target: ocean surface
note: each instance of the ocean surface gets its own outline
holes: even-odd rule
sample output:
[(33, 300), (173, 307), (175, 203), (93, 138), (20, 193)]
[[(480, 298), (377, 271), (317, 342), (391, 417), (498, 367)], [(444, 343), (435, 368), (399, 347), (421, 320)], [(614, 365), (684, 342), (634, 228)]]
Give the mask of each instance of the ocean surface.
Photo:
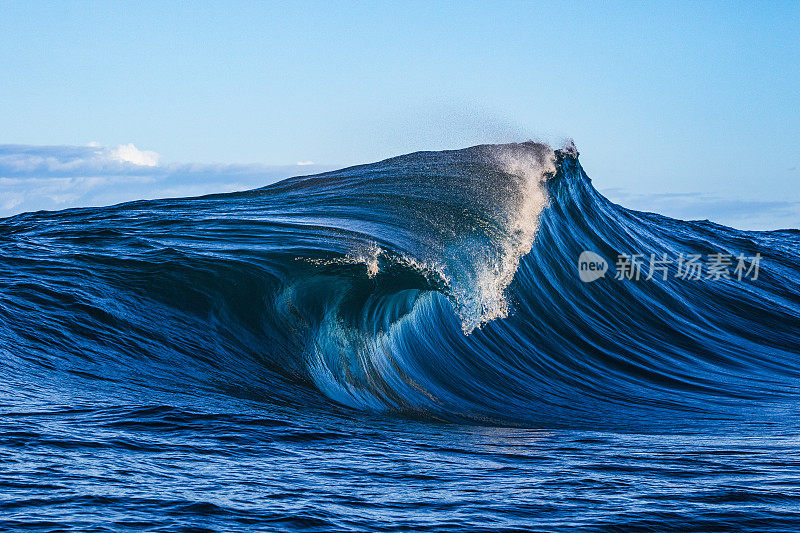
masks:
[(800, 531), (800, 230), (745, 232), (704, 221), (680, 221), (615, 205), (595, 191), (573, 148), (526, 143), (417, 153), (319, 175), (298, 177), (246, 192), (16, 215), (0, 222), (0, 530), (201, 532), (208, 531)]

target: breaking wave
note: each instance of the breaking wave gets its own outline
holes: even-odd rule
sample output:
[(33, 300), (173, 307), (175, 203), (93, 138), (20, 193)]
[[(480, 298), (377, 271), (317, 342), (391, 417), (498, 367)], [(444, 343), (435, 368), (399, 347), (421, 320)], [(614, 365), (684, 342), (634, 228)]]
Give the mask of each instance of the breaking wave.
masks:
[[(703, 221), (688, 222), (624, 209), (599, 195), (582, 169), (573, 145), (557, 151), (543, 144), (524, 143), (412, 154), (318, 175), (294, 178), (254, 191), (193, 198), (136, 202), (110, 207), (23, 214), (0, 221), (0, 338), (7, 380), (35, 387), (36, 380), (63, 380), (136, 394), (157, 390), (247, 394), (269, 402), (352, 408), (442, 419), (528, 425), (646, 424), (749, 420), (780, 416), (800, 399), (796, 359), (800, 337), (800, 231), (745, 232)], [(759, 276), (686, 279), (672, 273), (636, 280), (617, 275), (617, 257), (723, 256), (761, 258)], [(589, 284), (580, 280), (576, 262), (585, 249), (609, 261), (607, 275)]]

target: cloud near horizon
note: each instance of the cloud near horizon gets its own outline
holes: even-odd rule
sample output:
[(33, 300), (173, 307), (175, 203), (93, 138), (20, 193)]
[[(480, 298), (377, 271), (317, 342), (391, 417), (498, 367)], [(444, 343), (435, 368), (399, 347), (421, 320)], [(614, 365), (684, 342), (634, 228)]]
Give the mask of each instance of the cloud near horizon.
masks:
[(715, 195), (696, 193), (668, 193), (636, 194), (617, 188), (609, 188), (601, 191), (604, 196), (626, 208), (657, 213), (681, 220), (707, 220), (728, 226), (746, 230), (800, 229), (800, 202), (783, 200), (751, 200), (739, 198), (727, 198)]
[(321, 172), (331, 168), (307, 162), (296, 165), (269, 166), (256, 164), (246, 165), (220, 164), (161, 164), (158, 152), (137, 149), (132, 143), (111, 147), (91, 143), (85, 146), (0, 145), (0, 218), (23, 212), (41, 210), (56, 210), (74, 207), (110, 205), (133, 200), (192, 196), (257, 188), (291, 176)]

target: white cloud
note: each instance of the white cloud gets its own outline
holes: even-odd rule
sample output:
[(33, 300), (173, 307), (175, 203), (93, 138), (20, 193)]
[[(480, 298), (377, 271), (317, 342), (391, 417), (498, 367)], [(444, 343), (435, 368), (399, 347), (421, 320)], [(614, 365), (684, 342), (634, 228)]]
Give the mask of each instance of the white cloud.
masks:
[(152, 151), (140, 150), (131, 143), (112, 147), (104, 147), (94, 142), (84, 146), (56, 146), (0, 145), (0, 218), (27, 211), (63, 209), (73, 207), (109, 205), (134, 200), (189, 196), (238, 191), (261, 187), (287, 177), (331, 170), (308, 161), (301, 172), (296, 165), (272, 166), (257, 165), (195, 164), (159, 164), (159, 154)]
[(140, 151), (131, 143), (124, 145), (120, 145), (108, 151), (109, 155), (114, 159), (119, 161), (126, 162), (141, 166), (157, 166), (160, 155), (153, 151)]
[(296, 163), (299, 166), (305, 166), (312, 165), (316, 164), (314, 162), (309, 160), (310, 161), (300, 161)]
[(92, 142), (85, 146), (40, 146), (18, 145), (0, 145), (0, 176), (33, 175), (71, 175), (82, 176), (92, 172), (113, 173), (123, 173), (138, 172), (143, 167), (154, 167), (158, 165), (159, 154), (153, 151), (139, 150), (131, 143), (110, 148)]

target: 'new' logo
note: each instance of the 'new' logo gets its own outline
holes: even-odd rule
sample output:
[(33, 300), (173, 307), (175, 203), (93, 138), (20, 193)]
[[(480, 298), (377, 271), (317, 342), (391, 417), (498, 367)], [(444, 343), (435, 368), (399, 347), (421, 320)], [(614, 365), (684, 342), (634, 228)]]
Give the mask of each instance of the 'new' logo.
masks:
[(598, 254), (591, 251), (583, 251), (578, 258), (578, 268), (579, 276), (582, 282), (592, 282), (604, 276), (608, 268), (608, 264), (604, 258)]

